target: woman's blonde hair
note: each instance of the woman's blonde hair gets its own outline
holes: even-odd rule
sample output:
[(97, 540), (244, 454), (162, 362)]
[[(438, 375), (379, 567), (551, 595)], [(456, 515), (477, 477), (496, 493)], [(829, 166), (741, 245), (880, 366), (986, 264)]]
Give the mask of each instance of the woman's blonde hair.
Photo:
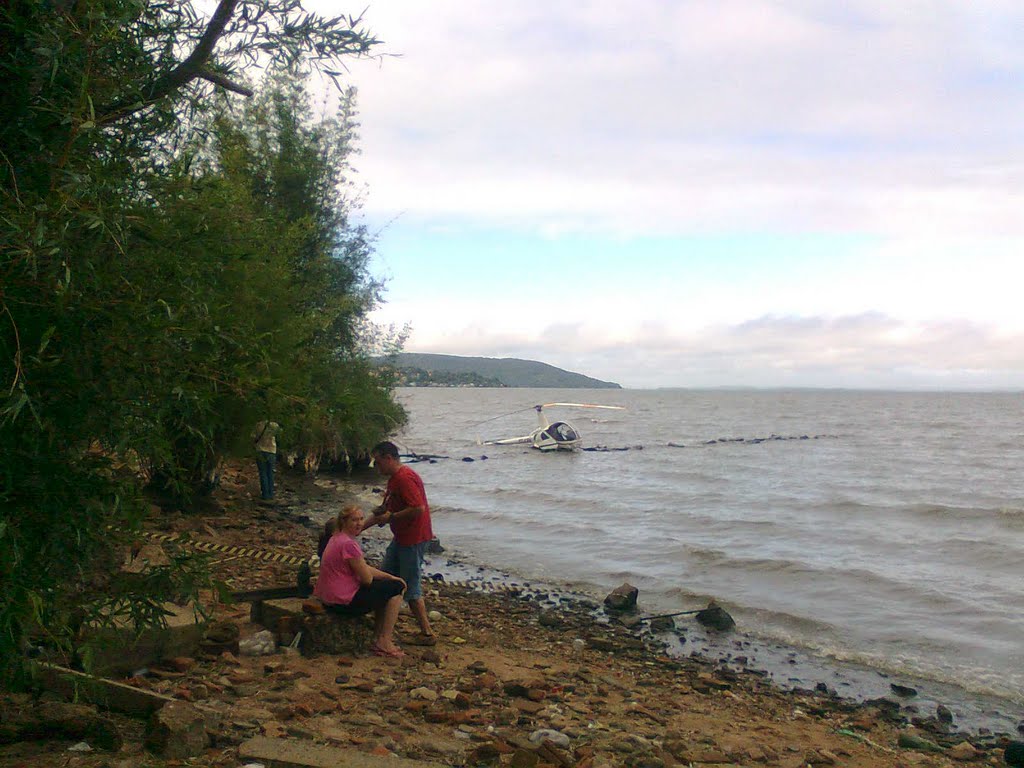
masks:
[(339, 512), (334, 522), (335, 528), (333, 529), (337, 532), (343, 529), (345, 521), (355, 513), (361, 513), (362, 510), (357, 505), (348, 505)]

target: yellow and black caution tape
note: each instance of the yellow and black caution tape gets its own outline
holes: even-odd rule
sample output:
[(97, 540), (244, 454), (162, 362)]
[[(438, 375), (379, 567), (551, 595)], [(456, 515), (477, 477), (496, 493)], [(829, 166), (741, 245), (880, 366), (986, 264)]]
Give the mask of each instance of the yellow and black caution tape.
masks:
[(319, 559), (315, 556), (309, 557), (301, 557), (284, 553), (238, 546), (233, 546), (196, 540), (176, 534), (148, 532), (144, 531), (140, 534), (154, 541), (181, 544), (203, 552), (214, 552), (226, 555), (256, 559), (296, 566), (306, 563), (315, 568), (319, 563)]
[[(205, 552), (214, 552), (228, 556), (216, 562), (220, 563), (244, 557), (297, 566), (307, 563), (314, 570), (319, 567), (319, 558), (315, 555), (305, 558), (284, 553), (238, 546), (232, 546), (196, 540), (177, 534), (148, 532), (144, 531), (140, 534), (154, 541), (180, 544)], [(499, 582), (452, 579), (445, 579), (442, 583), (448, 585), (485, 592), (498, 593), (529, 591), (529, 588)], [(434, 582), (429, 576), (424, 575), (424, 585)]]

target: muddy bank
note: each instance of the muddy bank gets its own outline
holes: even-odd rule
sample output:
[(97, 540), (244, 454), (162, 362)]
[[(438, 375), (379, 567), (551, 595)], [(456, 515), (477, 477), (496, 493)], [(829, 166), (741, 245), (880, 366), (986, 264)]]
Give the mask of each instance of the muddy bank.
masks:
[[(675, 658), (691, 657), (716, 662), (735, 670), (746, 669), (757, 671), (784, 690), (815, 690), (860, 703), (886, 697), (898, 704), (908, 720), (927, 717), (942, 707), (953, 715), (955, 728), (980, 736), (1005, 733), (1019, 737), (1017, 724), (1024, 724), (1024, 708), (997, 697), (973, 694), (957, 686), (903, 674), (895, 676), (869, 666), (823, 657), (795, 647), (745, 633), (742, 626), (734, 633), (724, 634), (706, 630), (691, 617), (675, 619), (672, 630), (651, 632), (649, 626), (637, 627), (635, 633), (654, 647)], [(595, 621), (608, 620), (599, 607), (603, 594), (577, 590), (565, 585), (533, 582), (474, 561), (471, 554), (451, 550), (430, 556), (428, 568), (436, 577), (484, 591), (514, 591), (548, 608), (575, 602), (592, 605)], [(378, 479), (371, 473), (346, 477), (322, 477), (319, 484), (334, 488), (348, 500), (368, 507), (377, 502)], [(363, 540), (368, 553), (381, 552), (387, 540), (386, 532), (368, 531)], [(303, 505), (315, 524), (333, 514), (334, 506)], [(644, 596), (641, 592), (639, 603), (643, 614)]]
[[(783, 691), (767, 673), (754, 668), (741, 636), (698, 640), (692, 627), (682, 627), (688, 643), (731, 649), (727, 662), (705, 653), (675, 658), (658, 645), (663, 638), (641, 635), (607, 620), (591, 596), (570, 593), (488, 572), (443, 553), (431, 559), (428, 601), (441, 642), (433, 648), (406, 646), (407, 658), (397, 660), (358, 655), (323, 655), (310, 659), (282, 652), (266, 656), (245, 656), (226, 651), (173, 659), (135, 671), (131, 684), (187, 703), (204, 711), (210, 743), (190, 764), (234, 766), (246, 763), (239, 751), (255, 736), (451, 765), (574, 766), (766, 765), (793, 768), (806, 765), (881, 766), (952, 766), (966, 761), (1000, 763), (1006, 737), (961, 733), (935, 711), (919, 711), (917, 727), (908, 722), (908, 711), (887, 700), (858, 705), (826, 690)], [(373, 494), (374, 478), (338, 489), (333, 479), (308, 480), (283, 477), (280, 504), (265, 507), (252, 500), (254, 472), (229, 473), (219, 497), (221, 511), (211, 519), (164, 516), (153, 528), (227, 546), (258, 547), (307, 558), (316, 543), (317, 520), (346, 500)], [(118, 749), (69, 752), (71, 740), (27, 741), (0, 747), (0, 765), (36, 768), (57, 764), (87, 768), (180, 765), (184, 762), (154, 756), (144, 748), (145, 730), (138, 720), (108, 715), (122, 737)], [(243, 556), (213, 556), (213, 569), (237, 590), (294, 583), (295, 566)], [(209, 603), (216, 621), (236, 626), (243, 639), (262, 629), (249, 621), (249, 605)], [(32, 709), (32, 700), (8, 698), (8, 708)], [(384, 544), (383, 533), (367, 539), (368, 553)], [(402, 615), (398, 634), (416, 629), (410, 617)]]

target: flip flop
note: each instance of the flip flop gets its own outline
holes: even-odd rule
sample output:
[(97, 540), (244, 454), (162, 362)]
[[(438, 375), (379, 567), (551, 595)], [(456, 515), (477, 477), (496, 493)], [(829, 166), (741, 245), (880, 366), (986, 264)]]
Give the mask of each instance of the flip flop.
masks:
[(378, 646), (371, 646), (371, 652), (376, 656), (392, 658), (404, 658), (406, 654), (400, 650), (388, 651)]

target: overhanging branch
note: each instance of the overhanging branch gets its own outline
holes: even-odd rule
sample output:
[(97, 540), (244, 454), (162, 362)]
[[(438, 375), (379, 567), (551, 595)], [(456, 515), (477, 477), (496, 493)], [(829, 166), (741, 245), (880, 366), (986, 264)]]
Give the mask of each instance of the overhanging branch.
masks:
[(253, 90), (245, 86), (232, 81), (222, 74), (205, 69), (198, 71), (198, 77), (202, 79), (206, 80), (227, 90), (249, 97), (253, 96), (254, 92)]
[(195, 48), (188, 57), (167, 74), (155, 80), (149, 88), (149, 92), (141, 99), (117, 102), (97, 111), (97, 121), (108, 122), (120, 119), (134, 113), (172, 93), (196, 78), (202, 78), (233, 91), (247, 95), (252, 95), (252, 91), (236, 84), (222, 76), (204, 69), (212, 53), (217, 40), (222, 36), (240, 0), (221, 0)]

